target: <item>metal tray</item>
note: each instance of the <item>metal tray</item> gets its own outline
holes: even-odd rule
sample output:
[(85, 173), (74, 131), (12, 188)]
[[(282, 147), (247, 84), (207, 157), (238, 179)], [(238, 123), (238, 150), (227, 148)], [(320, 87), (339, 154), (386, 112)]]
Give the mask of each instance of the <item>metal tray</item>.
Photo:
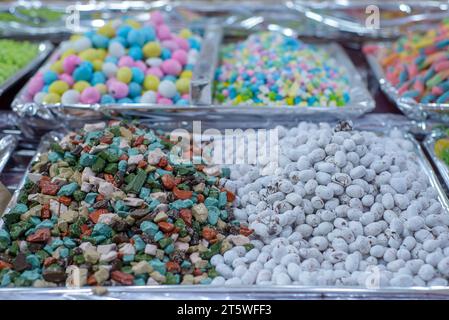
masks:
[(449, 103), (420, 103), (411, 98), (405, 98), (399, 95), (397, 88), (395, 87), (386, 79), (384, 71), (379, 62), (379, 57), (380, 59), (382, 49), (388, 48), (391, 42), (380, 42), (376, 43), (369, 43), (366, 45), (376, 45), (378, 48), (375, 53), (366, 54), (367, 61), (375, 77), (379, 83), (381, 89), (391, 101), (395, 103), (400, 110), (408, 117), (414, 120), (420, 121), (431, 120), (436, 120), (434, 121), (449, 123)]
[[(254, 286), (222, 286), (218, 287), (205, 285), (192, 286), (174, 285), (163, 285), (161, 286), (121, 286), (107, 287), (105, 292), (100, 293), (94, 288), (89, 287), (75, 288), (58, 287), (54, 288), (0, 288), (0, 299), (168, 299), (292, 299), (336, 299), (347, 298), (356, 299), (449, 299), (449, 286), (421, 287), (398, 288), (394, 287), (371, 289), (360, 287), (328, 286)], [(419, 144), (410, 134), (404, 132), (404, 136), (414, 143), (417, 160), (429, 178), (430, 184), (436, 189), (439, 199), (445, 210), (449, 210), (449, 202), (431, 166)], [(397, 126), (393, 123), (385, 123), (385, 127), (379, 127), (377, 123), (369, 121), (360, 121), (360, 125), (355, 125), (355, 129), (364, 130), (368, 129), (381, 135)], [(48, 150), (50, 143), (60, 140), (63, 133), (53, 132), (44, 136), (33, 161), (38, 159), (40, 155)], [(19, 191), (17, 190), (8, 206), (5, 214), (15, 205)], [(0, 229), (4, 221), (0, 220)], [(24, 177), (21, 186), (26, 182)]]
[(37, 68), (53, 49), (54, 47), (51, 42), (47, 41), (39, 42), (38, 52), (37, 56), (15, 74), (9, 78), (4, 82), (0, 84), (0, 96), (18, 81), (33, 70), (33, 69)]
[(12, 154), (16, 147), (18, 142), (16, 137), (12, 135), (8, 134), (9, 135), (0, 135), (0, 175), (3, 170), (5, 166)]
[[(350, 59), (339, 44), (333, 42), (329, 44), (321, 44), (323, 43), (314, 44), (317, 48), (327, 51), (336, 61), (346, 69), (350, 82), (349, 103), (341, 107), (311, 106), (306, 107), (283, 105), (279, 106), (271, 105), (255, 106), (247, 104), (232, 105), (230, 104), (217, 104), (212, 107), (219, 111), (223, 111), (234, 110), (234, 112), (244, 114), (251, 114), (260, 112), (265, 115), (277, 115), (281, 114), (298, 115), (307, 117), (314, 116), (319, 116), (323, 119), (345, 119), (358, 117), (375, 109), (375, 103), (366, 87), (362, 78)], [(285, 33), (289, 36), (297, 36), (294, 31), (283, 28), (276, 28), (275, 32)]]
[[(416, 27), (417, 24), (422, 24), (433, 23), (447, 17), (448, 3), (441, 1), (427, 1), (405, 0), (399, 1), (377, 0), (359, 0), (331, 1), (327, 0), (319, 1), (295, 0), (286, 2), (286, 6), (303, 14), (308, 18), (312, 20), (325, 25), (331, 29), (335, 29), (350, 36), (377, 39), (387, 39), (396, 38), (408, 30)], [(377, 8), (379, 17), (378, 25), (374, 24), (370, 25), (371, 21), (366, 19), (372, 15)], [(387, 14), (390, 12), (401, 14), (399, 17), (389, 17), (381, 14)]]

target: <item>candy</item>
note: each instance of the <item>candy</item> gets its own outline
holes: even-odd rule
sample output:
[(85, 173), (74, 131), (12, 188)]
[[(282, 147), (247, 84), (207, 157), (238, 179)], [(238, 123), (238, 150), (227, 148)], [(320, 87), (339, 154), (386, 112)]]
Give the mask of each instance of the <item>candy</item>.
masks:
[[(84, 129), (64, 137), (62, 144), (52, 144), (49, 152), (42, 155), (32, 168), (33, 180), (29, 179), (21, 192), (22, 202), (13, 207), (4, 218), (4, 228), (0, 232), (0, 282), (2, 286), (36, 286), (45, 281), (50, 286), (65, 286), (67, 282), (79, 281), (81, 286), (94, 286), (176, 284), (208, 284), (217, 274), (211, 258), (220, 253), (224, 254), (240, 242), (249, 244), (250, 240), (246, 236), (234, 234), (248, 230), (247, 226), (234, 220), (227, 212), (232, 210), (232, 201), (220, 195), (233, 194), (219, 184), (220, 174), (210, 177), (202, 165), (182, 164), (171, 161), (166, 136), (141, 126), (112, 121), (107, 125), (103, 123), (85, 125)], [(208, 199), (207, 206), (196, 201), (200, 197)], [(89, 153), (101, 145), (101, 151)], [(68, 176), (61, 171), (72, 169)], [(55, 172), (49, 167), (56, 167), (60, 169)], [(34, 250), (19, 250), (26, 247)]]
[[(349, 73), (324, 51), (314, 46), (305, 44), (294, 38), (285, 36), (276, 32), (266, 32), (252, 35), (246, 40), (242, 42), (225, 46), (222, 51), (221, 58), (222, 62), (216, 73), (215, 98), (219, 103), (262, 105), (270, 104), (280, 105), (321, 106), (345, 106), (349, 100)], [(197, 51), (190, 50), (187, 63), (196, 58)], [(193, 41), (189, 41), (191, 47), (194, 48), (198, 45)]]
[(148, 103), (152, 104), (156, 103), (157, 96), (155, 91), (148, 91), (143, 94), (141, 99), (141, 103)]
[(61, 102), (64, 104), (74, 104), (79, 103), (80, 99), (80, 94), (78, 91), (74, 90), (69, 90), (65, 92), (64, 93), (61, 98)]
[[(186, 30), (179, 34), (173, 33), (158, 14), (152, 15), (157, 22), (152, 20), (142, 23), (132, 20), (116, 20), (107, 23), (97, 30), (88, 31), (83, 34), (70, 36), (70, 40), (61, 44), (61, 52), (49, 67), (38, 76), (32, 78), (28, 88), (29, 99), (34, 101), (34, 96), (41, 92), (58, 94), (61, 98), (68, 90), (74, 90), (79, 92), (78, 102), (85, 104), (102, 102), (109, 103), (141, 103), (147, 101), (151, 103), (162, 103), (166, 105), (180, 105), (184, 106), (189, 104), (190, 80), (193, 68), (197, 60), (201, 42), (199, 37)], [(75, 99), (72, 92), (66, 96), (62, 101), (71, 101)], [(55, 100), (54, 96), (50, 99), (40, 94), (38, 100)], [(156, 98), (151, 92), (142, 100), (142, 96), (148, 91), (156, 92)]]

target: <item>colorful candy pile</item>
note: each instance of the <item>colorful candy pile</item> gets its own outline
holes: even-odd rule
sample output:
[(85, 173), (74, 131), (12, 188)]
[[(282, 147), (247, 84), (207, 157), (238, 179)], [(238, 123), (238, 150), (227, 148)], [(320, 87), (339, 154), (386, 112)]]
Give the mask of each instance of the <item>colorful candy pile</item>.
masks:
[(442, 160), (448, 165), (449, 165), (449, 138), (447, 137), (439, 139), (435, 142), (434, 149), (435, 155)]
[(51, 151), (42, 155), (33, 166), (26, 185), (19, 195), (18, 204), (3, 218), (4, 226), (0, 230), (0, 286), (52, 286), (69, 284), (82, 285), (208, 284), (217, 274), (209, 259), (216, 254), (222, 254), (235, 245), (245, 245), (249, 251), (252, 247), (247, 237), (251, 232), (245, 225), (233, 220), (232, 205), (235, 198), (234, 194), (220, 186), (220, 177), (229, 177), (227, 170), (185, 163), (175, 164), (169, 152), (171, 145), (166, 138), (152, 131), (130, 124), (111, 122), (85, 125), (84, 129), (68, 135), (58, 144), (51, 145)]
[(418, 102), (425, 103), (447, 103), (449, 100), (449, 57), (447, 52), (449, 44), (449, 20), (440, 24), (437, 28), (433, 28), (424, 33), (411, 33), (397, 40), (391, 47), (386, 49), (385, 56), (382, 58), (381, 63), (386, 73), (387, 80), (398, 89), (398, 93), (402, 96), (412, 98)]
[(190, 80), (193, 68), (200, 49), (200, 38), (187, 29), (183, 29), (178, 34), (172, 33), (164, 21), (160, 12), (153, 12), (149, 22), (143, 25), (131, 20), (110, 22), (95, 32), (89, 32), (74, 38), (64, 45), (62, 54), (49, 68), (38, 73), (30, 82), (28, 88), (29, 99), (39, 103), (53, 104), (57, 103), (70, 104), (82, 103), (86, 104), (103, 103), (155, 103), (167, 105), (187, 105), (189, 101)]
[(0, 85), (3, 83), (25, 66), (32, 60), (36, 57), (39, 51), (37, 45), (26, 41), (18, 41), (2, 39), (0, 42)]
[(346, 70), (342, 67), (325, 51), (314, 46), (305, 44), (298, 40), (275, 32), (265, 32), (252, 35), (246, 40), (242, 42), (230, 44), (224, 47), (222, 53), (222, 63), (216, 73), (215, 99), (220, 103), (262, 105), (270, 104), (281, 105), (320, 106), (344, 106), (349, 100), (349, 78)]

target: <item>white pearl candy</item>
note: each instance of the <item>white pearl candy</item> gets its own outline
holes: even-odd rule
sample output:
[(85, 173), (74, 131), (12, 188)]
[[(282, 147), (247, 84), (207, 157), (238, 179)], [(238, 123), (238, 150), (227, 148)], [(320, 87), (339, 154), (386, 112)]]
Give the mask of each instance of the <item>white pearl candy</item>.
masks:
[(114, 77), (116, 74), (118, 69), (117, 67), (114, 63), (110, 62), (107, 62), (103, 64), (102, 69), (103, 73), (109, 78)]
[(61, 102), (64, 104), (74, 104), (78, 103), (80, 98), (80, 94), (78, 91), (74, 90), (68, 90), (63, 94), (61, 98)]
[(33, 100), (34, 102), (39, 104), (43, 103), (43, 101), (45, 97), (48, 94), (45, 92), (39, 92), (34, 96)]
[(156, 103), (156, 100), (157, 96), (156, 92), (152, 91), (148, 91), (144, 93), (141, 98), (141, 103), (152, 103), (150, 104)]
[(90, 39), (86, 37), (81, 37), (81, 38), (75, 41), (73, 45), (73, 47), (76, 52), (80, 52), (90, 48), (92, 47), (92, 43)]
[(172, 81), (166, 80), (164, 80), (160, 82), (158, 89), (159, 93), (164, 97), (169, 98), (173, 98), (177, 93), (176, 87), (174, 83)]
[(108, 51), (109, 49), (109, 55), (119, 58), (125, 55), (126, 53), (125, 49), (122, 44), (116, 41), (114, 41), (110, 43), (109, 46)]

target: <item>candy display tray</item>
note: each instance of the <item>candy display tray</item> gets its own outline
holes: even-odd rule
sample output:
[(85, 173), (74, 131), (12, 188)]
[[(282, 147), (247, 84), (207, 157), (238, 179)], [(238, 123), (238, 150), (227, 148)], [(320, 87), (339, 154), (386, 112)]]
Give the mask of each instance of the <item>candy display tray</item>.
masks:
[(423, 142), (423, 145), (426, 151), (429, 155), (433, 163), (437, 169), (437, 170), (449, 191), (449, 168), (446, 163), (436, 156), (434, 149), (435, 144), (438, 139), (446, 136), (437, 130), (435, 130), (426, 137)]
[(367, 61), (373, 73), (379, 84), (381, 89), (391, 101), (395, 103), (400, 110), (409, 118), (417, 121), (434, 120), (440, 122), (449, 123), (449, 103), (420, 103), (411, 98), (405, 98), (400, 96), (397, 89), (386, 79), (385, 73), (379, 61), (383, 50), (392, 44), (389, 42), (379, 42), (377, 43), (368, 43), (368, 45), (376, 45), (378, 48), (375, 53), (370, 53), (366, 54)]
[(0, 135), (0, 173), (2, 172), (6, 164), (11, 156), (17, 145), (17, 138), (12, 135), (8, 134), (6, 135)]
[[(354, 65), (341, 46), (334, 42), (328, 44), (318, 43), (313, 43), (314, 46), (328, 52), (330, 57), (333, 57), (337, 63), (345, 68), (349, 76), (350, 84), (349, 94), (350, 100), (346, 105), (341, 107), (313, 106), (306, 106), (302, 107), (298, 106), (280, 105), (271, 105), (255, 106), (247, 104), (240, 104), (236, 105), (226, 104), (216, 104), (212, 107), (219, 112), (227, 112), (231, 111), (242, 114), (247, 114), (260, 113), (268, 115), (274, 115), (285, 114), (290, 116), (294, 115), (309, 118), (319, 116), (327, 120), (355, 118), (371, 111), (375, 108), (375, 102), (365, 86), (361, 76)], [(291, 36), (296, 36), (296, 33), (291, 34), (292, 30), (281, 28), (276, 28), (276, 31)], [(228, 41), (225, 37), (224, 41)], [(219, 61), (219, 57), (216, 59)]]
[[(107, 287), (100, 293), (97, 289), (89, 287), (76, 288), (72, 287), (40, 288), (0, 288), (0, 299), (159, 299), (193, 299), (197, 300), (204, 299), (339, 299), (343, 298), (360, 299), (449, 299), (449, 286), (400, 288), (396, 287), (380, 288), (347, 287), (341, 286), (300, 286), (296, 285), (284, 286), (222, 286), (218, 287), (205, 285), (190, 286), (178, 285), (162, 285), (160, 286), (119, 286)], [(416, 158), (423, 170), (429, 178), (430, 183), (437, 191), (439, 200), (445, 210), (449, 210), (449, 201), (419, 143), (408, 133), (404, 132), (404, 138), (409, 139), (415, 147)], [(32, 162), (36, 161), (42, 153), (48, 151), (51, 143), (60, 141), (64, 132), (50, 132), (42, 138), (36, 154), (29, 166), (27, 171), (28, 173)], [(370, 130), (382, 135), (393, 128), (388, 126), (380, 127), (375, 123), (368, 122), (354, 128), (356, 129)], [(19, 193), (25, 182), (25, 176), (19, 188), (14, 194), (4, 214), (8, 214), (9, 210), (15, 205)], [(3, 220), (0, 220), (0, 228), (3, 228)]]
[(0, 85), (0, 96), (18, 81), (37, 67), (41, 64), (43, 60), (47, 57), (54, 47), (51, 42), (45, 41), (38, 43), (38, 53), (36, 57), (32, 60), (25, 66), (17, 72)]

